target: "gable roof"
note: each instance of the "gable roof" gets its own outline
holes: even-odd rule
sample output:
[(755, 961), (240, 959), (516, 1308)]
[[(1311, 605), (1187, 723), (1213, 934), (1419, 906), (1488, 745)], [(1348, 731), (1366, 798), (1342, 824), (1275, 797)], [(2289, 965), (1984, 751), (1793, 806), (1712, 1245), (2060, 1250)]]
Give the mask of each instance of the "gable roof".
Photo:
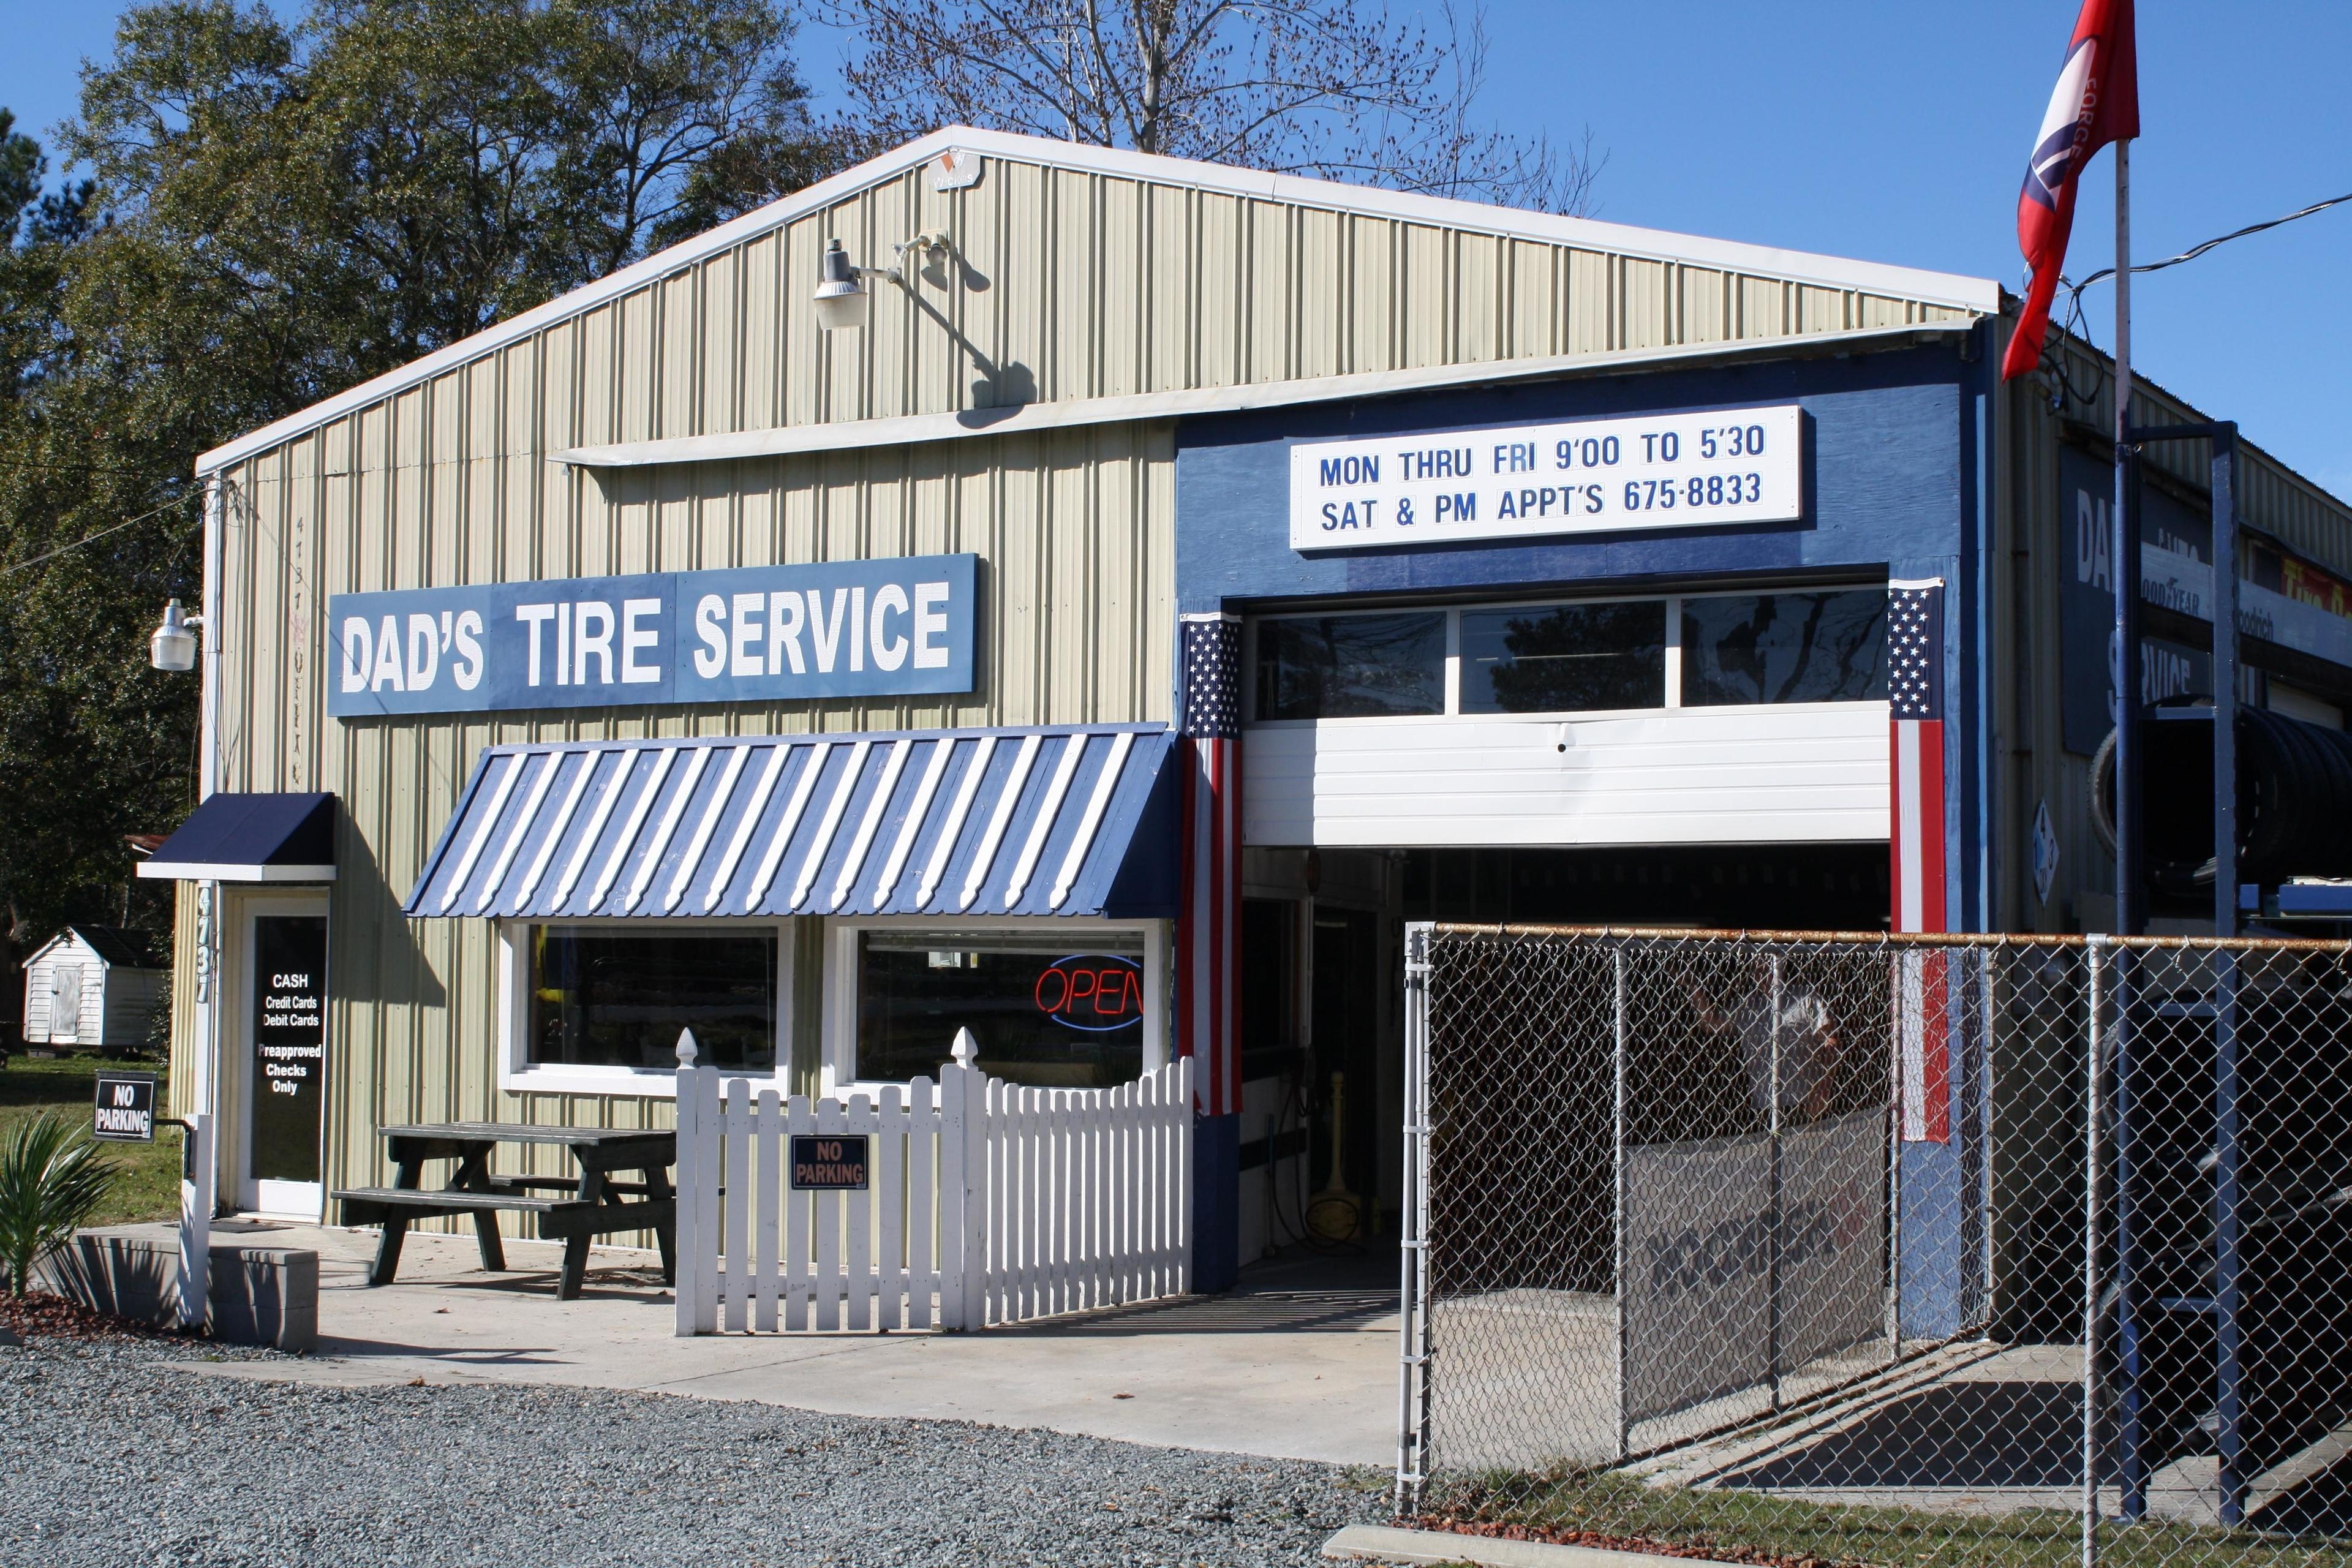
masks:
[(24, 963), (26, 968), (71, 938), (79, 941), (110, 968), (165, 969), (171, 965), (156, 939), (147, 933), (119, 927), (90, 925), (68, 925), (31, 954)]
[(1872, 293), (1990, 316), (2000, 309), (2000, 287), (1993, 280), (1579, 218), (965, 127), (949, 127), (875, 158), (206, 452), (194, 464), (199, 475), (219, 469), (695, 265), (744, 241), (908, 174), (950, 151), (1227, 195), (1271, 199), (1304, 207), (1385, 217), (1457, 231), (1547, 242), (1630, 257), (1764, 274), (1791, 282)]

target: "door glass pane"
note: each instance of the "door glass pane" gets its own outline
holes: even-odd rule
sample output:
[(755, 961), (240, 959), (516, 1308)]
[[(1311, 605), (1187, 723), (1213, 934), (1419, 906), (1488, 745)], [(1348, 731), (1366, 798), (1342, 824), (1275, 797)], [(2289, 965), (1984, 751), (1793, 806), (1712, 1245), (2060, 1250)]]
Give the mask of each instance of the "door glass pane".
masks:
[(253, 999), (250, 1176), (256, 1180), (314, 1183), (320, 1181), (320, 1132), (323, 1098), (326, 919), (320, 916), (260, 916), (254, 919), (251, 995)]
[(1683, 601), (1682, 702), (1686, 706), (1885, 700), (1884, 648), (1886, 595), (1883, 587), (1871, 589), (1695, 598)]
[(938, 1074), (960, 1028), (971, 1028), (977, 1043), (979, 1066), (992, 1076), (1016, 1083), (1065, 1088), (1108, 1087), (1132, 1080), (1144, 1070), (1144, 935), (1138, 931), (1092, 931), (1028, 934), (997, 931), (864, 931), (859, 939), (856, 1077), (866, 1080), (900, 1080)]
[(1444, 710), (1444, 614), (1431, 612), (1270, 619), (1256, 624), (1256, 718), (1262, 721), (1440, 714)]
[(1665, 613), (1663, 602), (1468, 611), (1462, 614), (1462, 711), (1526, 713), (1663, 707), (1664, 698)]
[(723, 929), (656, 934), (604, 928), (533, 927), (527, 1059), (533, 1065), (580, 1065), (663, 1071), (675, 1069), (680, 1032), (693, 1029), (699, 1065), (765, 1072), (773, 1069), (779, 941), (773, 930)]

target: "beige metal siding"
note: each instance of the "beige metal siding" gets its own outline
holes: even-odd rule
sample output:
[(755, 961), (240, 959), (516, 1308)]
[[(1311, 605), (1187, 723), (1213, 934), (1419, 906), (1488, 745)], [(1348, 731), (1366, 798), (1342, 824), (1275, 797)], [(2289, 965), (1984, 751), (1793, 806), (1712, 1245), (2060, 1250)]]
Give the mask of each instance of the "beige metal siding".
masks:
[[(468, 456), (483, 389), (452, 378), (362, 424), (362, 446), (394, 455), (381, 469), (319, 471), (336, 441), (319, 434), (234, 469), (222, 601), (234, 608), (217, 632), (225, 668), (220, 776), (223, 789), (326, 789), (338, 795), (347, 815), (332, 900), (327, 1182), (348, 1184), (378, 1179), (375, 1128), (389, 1121), (516, 1118), (631, 1125), (667, 1117), (667, 1106), (632, 1099), (501, 1096), (497, 1089), (495, 940), (486, 921), (405, 919), (399, 910), (482, 747), (513, 741), (1167, 719), (1172, 681), (1172, 430), (1164, 425), (1106, 426), (993, 440), (612, 474), (600, 481), (530, 459)], [(331, 656), (321, 595), (297, 591), (306, 582), (337, 592), (519, 576), (587, 575), (970, 551), (983, 559), (979, 689), (971, 695), (897, 700), (347, 722), (325, 719), (317, 672)], [(404, 428), (448, 443), (446, 460), (400, 462)]]

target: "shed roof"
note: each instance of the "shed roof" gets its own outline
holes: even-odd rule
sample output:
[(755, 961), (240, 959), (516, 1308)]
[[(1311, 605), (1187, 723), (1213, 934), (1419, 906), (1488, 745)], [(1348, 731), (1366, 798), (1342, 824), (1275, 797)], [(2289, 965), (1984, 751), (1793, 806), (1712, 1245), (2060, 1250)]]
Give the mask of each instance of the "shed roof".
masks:
[(146, 969), (169, 968), (170, 962), (158, 940), (149, 933), (124, 928), (97, 925), (68, 925), (31, 954), (26, 962), (26, 968), (68, 939), (78, 939), (110, 967)]

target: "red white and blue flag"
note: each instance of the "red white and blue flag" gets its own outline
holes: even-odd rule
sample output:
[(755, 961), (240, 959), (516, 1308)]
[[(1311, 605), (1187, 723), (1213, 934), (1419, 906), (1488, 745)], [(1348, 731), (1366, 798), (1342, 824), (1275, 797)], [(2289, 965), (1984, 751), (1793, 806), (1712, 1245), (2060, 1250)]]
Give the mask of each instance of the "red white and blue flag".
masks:
[(1241, 893), (1240, 752), (1240, 625), (1236, 616), (1209, 613), (1181, 616), (1184, 855), (1178, 941), (1178, 1037), (1181, 1051), (1194, 1058), (1196, 1109), (1208, 1117), (1237, 1113), (1240, 1108), (1237, 953)]
[[(1940, 932), (1948, 931), (1942, 658), (1942, 581), (1890, 583), (1886, 634), (1891, 758), (1892, 926), (1898, 932)], [(1907, 950), (1899, 957), (1902, 1122), (1906, 1141), (1944, 1142), (1949, 1139), (1948, 958), (1941, 950)]]
[(2018, 205), (2018, 241), (2032, 275), (2027, 297), (2002, 363), (2004, 381), (2032, 369), (2039, 363), (2054, 292), (2064, 263), (2080, 175), (2093, 155), (2108, 142), (2135, 138), (2139, 133), (2133, 0), (2084, 0), (2058, 79), (2035, 141)]

